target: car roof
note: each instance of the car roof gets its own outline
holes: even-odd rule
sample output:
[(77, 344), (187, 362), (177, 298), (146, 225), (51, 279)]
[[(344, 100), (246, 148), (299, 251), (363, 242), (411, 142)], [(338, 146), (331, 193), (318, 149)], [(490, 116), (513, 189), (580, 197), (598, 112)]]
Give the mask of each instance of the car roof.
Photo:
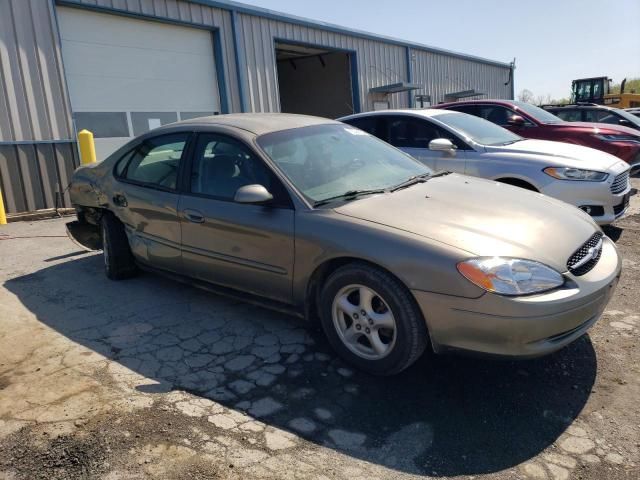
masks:
[(617, 110), (616, 108), (602, 105), (594, 104), (565, 104), (561, 105), (546, 105), (543, 107), (547, 110), (554, 109), (577, 109), (575, 108), (584, 109), (589, 109), (612, 110)]
[(169, 130), (176, 127), (187, 126), (196, 126), (200, 127), (213, 126), (223, 126), (241, 129), (252, 133), (256, 135), (262, 135), (268, 133), (315, 125), (328, 124), (336, 124), (340, 122), (324, 118), (304, 115), (281, 113), (236, 113), (210, 116), (191, 119), (174, 123), (161, 127), (155, 131), (160, 131), (160, 129), (165, 129)]
[(484, 104), (504, 105), (509, 106), (515, 105), (517, 106), (519, 102), (515, 100), (501, 99), (480, 99), (476, 100), (469, 100), (459, 101), (453, 102), (441, 103), (432, 108), (445, 108), (450, 106), (461, 105)]
[(405, 115), (420, 116), (428, 118), (444, 115), (464, 115), (463, 113), (447, 110), (438, 110), (430, 108), (424, 109), (392, 109), (373, 111), (360, 113), (351, 115), (337, 119), (340, 121), (370, 116), (385, 115)]

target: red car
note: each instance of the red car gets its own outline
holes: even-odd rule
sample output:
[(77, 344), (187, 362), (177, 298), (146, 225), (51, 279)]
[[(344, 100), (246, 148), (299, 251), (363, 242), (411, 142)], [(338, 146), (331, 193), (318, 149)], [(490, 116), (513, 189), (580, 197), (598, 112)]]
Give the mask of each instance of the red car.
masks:
[(432, 107), (454, 110), (478, 116), (501, 126), (525, 138), (559, 141), (581, 145), (601, 150), (619, 157), (631, 165), (634, 172), (640, 170), (640, 132), (627, 127), (601, 123), (567, 122), (543, 109), (524, 102), (505, 100), (476, 100), (442, 104)]

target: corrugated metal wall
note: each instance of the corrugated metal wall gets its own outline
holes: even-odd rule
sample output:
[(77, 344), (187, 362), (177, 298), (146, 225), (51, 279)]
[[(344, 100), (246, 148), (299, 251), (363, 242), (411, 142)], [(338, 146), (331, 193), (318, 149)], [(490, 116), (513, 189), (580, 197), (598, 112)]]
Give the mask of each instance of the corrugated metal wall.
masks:
[[(315, 45), (355, 51), (357, 56), (358, 74), (360, 92), (361, 110), (373, 110), (373, 101), (377, 99), (368, 93), (370, 88), (407, 80), (406, 51), (404, 47), (342, 34), (324, 30), (246, 14), (239, 14), (240, 36), (239, 48), (243, 53), (245, 58), (244, 73), (249, 110), (259, 112), (279, 111), (280, 107), (275, 57), (274, 38)], [(408, 102), (407, 95), (397, 94), (390, 97), (392, 109), (406, 107)]]
[(0, 0), (0, 141), (32, 141), (68, 139), (73, 137), (69, 102), (62, 68), (60, 44), (56, 25), (54, 20), (52, 4), (46, 0)]
[(59, 40), (52, 3), (47, 0), (0, 0), (0, 184), (7, 212), (12, 213), (55, 207), (70, 206), (68, 196), (61, 196), (77, 163), (74, 145), (68, 141), (73, 138), (70, 108), (62, 66)]
[(446, 94), (461, 91), (474, 89), (479, 92), (487, 94), (486, 98), (511, 99), (511, 84), (504, 85), (509, 79), (509, 68), (426, 51), (411, 49), (411, 55), (413, 66), (413, 82), (425, 86), (415, 94), (427, 94), (431, 96), (431, 103), (435, 105), (439, 102), (443, 102)]
[(231, 112), (243, 111), (239, 81), (244, 85), (244, 102), (247, 110), (257, 112), (280, 111), (274, 39), (321, 46), (354, 52), (356, 56), (360, 107), (364, 111), (373, 109), (373, 101), (389, 99), (391, 108), (408, 107), (409, 97), (405, 92), (386, 96), (369, 94), (370, 88), (405, 81), (425, 85), (418, 93), (431, 95), (433, 104), (442, 101), (447, 93), (475, 88), (493, 98), (511, 98), (511, 85), (504, 85), (509, 77), (509, 67), (414, 48), (410, 51), (412, 78), (408, 79), (407, 48), (404, 44), (307, 24), (299, 20), (292, 21), (272, 15), (261, 16), (243, 7), (232, 13), (222, 5), (208, 6), (204, 0), (35, 0), (0, 0), (0, 184), (8, 212), (12, 213), (68, 205), (68, 196), (60, 198), (73, 170), (78, 164), (69, 99), (64, 73), (54, 2), (66, 6), (78, 5), (119, 14), (131, 15), (218, 30), (227, 97)]
[(70, 142), (58, 143), (19, 144), (12, 145), (0, 144), (0, 181), (2, 185), (6, 208), (8, 213), (27, 212), (48, 208), (71, 206), (68, 194), (66, 190), (70, 176), (79, 163), (75, 144)]

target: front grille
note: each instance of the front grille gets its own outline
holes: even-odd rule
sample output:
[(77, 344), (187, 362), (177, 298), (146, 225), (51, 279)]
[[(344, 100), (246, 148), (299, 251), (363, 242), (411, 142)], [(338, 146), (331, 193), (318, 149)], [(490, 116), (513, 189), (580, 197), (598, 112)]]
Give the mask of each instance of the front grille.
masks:
[[(580, 276), (585, 274), (592, 270), (600, 258), (602, 251), (602, 245), (603, 235), (601, 232), (597, 232), (592, 236), (575, 252), (572, 255), (567, 262), (567, 268), (574, 276)], [(600, 248), (596, 249), (599, 244)], [(589, 259), (585, 261), (586, 257)]]
[(629, 170), (623, 173), (616, 176), (613, 182), (610, 187), (611, 193), (616, 194), (620, 193), (626, 190), (629, 184)]

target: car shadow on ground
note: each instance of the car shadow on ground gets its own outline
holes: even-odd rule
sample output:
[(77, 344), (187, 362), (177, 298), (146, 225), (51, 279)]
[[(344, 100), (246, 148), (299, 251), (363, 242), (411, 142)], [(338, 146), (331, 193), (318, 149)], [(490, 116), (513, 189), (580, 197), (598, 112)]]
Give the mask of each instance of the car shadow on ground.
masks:
[(309, 441), (401, 472), (450, 476), (494, 472), (520, 464), (550, 446), (582, 410), (594, 384), (597, 369), (596, 354), (587, 336), (554, 355), (540, 359), (516, 362), (447, 356), (425, 356), (408, 370), (393, 378), (377, 378), (352, 370), (336, 358), (320, 335), (297, 319), (223, 298), (149, 274), (124, 282), (112, 282), (103, 277), (101, 256), (88, 256), (47, 267), (35, 273), (11, 279), (4, 284), (43, 323), (69, 338), (144, 376), (157, 381), (157, 385), (138, 387), (141, 391), (154, 392), (183, 389), (260, 419), (265, 424), (294, 432)]

